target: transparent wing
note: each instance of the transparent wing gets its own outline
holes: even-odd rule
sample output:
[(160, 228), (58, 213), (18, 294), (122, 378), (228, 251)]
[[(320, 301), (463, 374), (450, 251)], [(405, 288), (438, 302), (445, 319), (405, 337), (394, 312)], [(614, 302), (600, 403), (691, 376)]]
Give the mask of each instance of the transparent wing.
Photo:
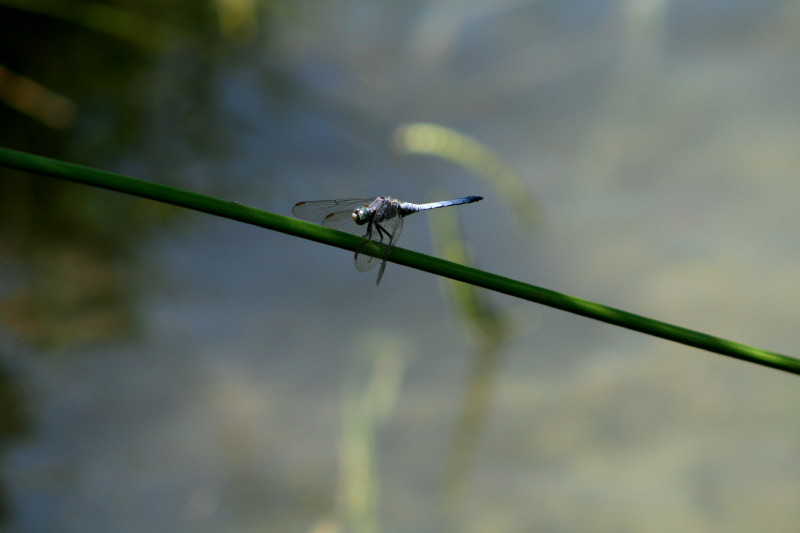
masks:
[(391, 249), (396, 243), (402, 231), (404, 218), (399, 216), (381, 222), (381, 231), (373, 227), (372, 236), (373, 241), (385, 244), (389, 247), (386, 252), (382, 257), (374, 257), (369, 255), (356, 252), (355, 257), (355, 264), (357, 269), (362, 272), (366, 272), (381, 263), (381, 268), (379, 272), (377, 283), (379, 283), (386, 265), (385, 259)]
[(399, 237), (403, 227), (403, 217), (397, 217), (398, 221), (396, 226), (394, 230), (391, 234), (390, 242), (387, 251), (382, 260), (376, 282), (376, 286), (380, 284), (387, 263), (386, 258), (391, 250), (395, 245)]
[(296, 217), (315, 222), (322, 222), (327, 217), (332, 214), (343, 212), (350, 214), (355, 209), (366, 205), (372, 202), (376, 198), (372, 197), (364, 198), (349, 198), (334, 200), (326, 200), (299, 202), (292, 208), (292, 212)]
[(357, 251), (355, 255), (355, 264), (357, 269), (361, 272), (366, 272), (370, 270), (376, 266), (380, 263), (380, 259), (375, 258), (371, 256), (361, 253)]
[(329, 214), (322, 220), (321, 224), (325, 227), (335, 229), (357, 235), (362, 237), (366, 236), (367, 225), (360, 225), (356, 224), (352, 217), (353, 210), (348, 210), (346, 211), (341, 211)]

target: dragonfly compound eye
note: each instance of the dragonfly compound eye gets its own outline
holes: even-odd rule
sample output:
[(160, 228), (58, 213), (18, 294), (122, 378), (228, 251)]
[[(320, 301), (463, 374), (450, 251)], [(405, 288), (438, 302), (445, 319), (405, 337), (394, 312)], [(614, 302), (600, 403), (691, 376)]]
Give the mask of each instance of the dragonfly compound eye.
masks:
[(362, 225), (368, 222), (369, 218), (368, 213), (366, 208), (361, 207), (353, 211), (352, 218), (357, 225)]

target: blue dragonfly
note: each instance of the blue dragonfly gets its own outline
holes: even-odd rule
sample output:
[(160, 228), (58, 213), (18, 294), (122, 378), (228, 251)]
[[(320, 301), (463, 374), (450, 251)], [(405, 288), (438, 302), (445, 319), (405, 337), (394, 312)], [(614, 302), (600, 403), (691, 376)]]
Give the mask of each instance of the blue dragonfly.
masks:
[(360, 236), (366, 239), (387, 245), (385, 253), (378, 258), (355, 251), (355, 267), (362, 272), (368, 271), (380, 263), (381, 267), (378, 274), (376, 285), (380, 283), (386, 266), (386, 258), (397, 241), (402, 230), (404, 217), (420, 211), (475, 202), (482, 200), (482, 196), (468, 196), (456, 199), (422, 204), (403, 202), (388, 196), (353, 198), (299, 202), (292, 209), (292, 213), (299, 218), (320, 223), (326, 227), (343, 231)]

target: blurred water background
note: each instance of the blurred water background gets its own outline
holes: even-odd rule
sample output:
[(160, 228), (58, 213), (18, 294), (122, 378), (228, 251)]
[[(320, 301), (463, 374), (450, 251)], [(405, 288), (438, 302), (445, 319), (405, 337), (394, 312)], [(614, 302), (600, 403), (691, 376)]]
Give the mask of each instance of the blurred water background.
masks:
[[(12, 532), (336, 531), (595, 532), (796, 531), (800, 516), (800, 384), (797, 377), (662, 341), (499, 295), (464, 291), (424, 273), (389, 264), (380, 287), (354, 269), (351, 254), (306, 241), (122, 195), (0, 168), (0, 451), (2, 530)], [(409, 217), (400, 246), (469, 261), (486, 270), (762, 348), (797, 355), (800, 284), (800, 4), (790, 1), (447, 1), (115, 0), (0, 0), (0, 145), (170, 184), (287, 215), (296, 201), (389, 194), (414, 203), (481, 194), (480, 204)], [(403, 137), (420, 126), (443, 136)]]

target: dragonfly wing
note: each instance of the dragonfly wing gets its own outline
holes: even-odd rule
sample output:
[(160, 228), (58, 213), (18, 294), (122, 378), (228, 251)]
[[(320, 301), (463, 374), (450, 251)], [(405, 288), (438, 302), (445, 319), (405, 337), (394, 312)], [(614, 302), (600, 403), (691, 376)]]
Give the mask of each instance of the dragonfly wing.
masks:
[[(403, 228), (404, 217), (397, 216), (390, 221), (391, 228), (387, 228), (390, 234), (389, 245), (389, 249), (386, 254), (387, 255), (392, 247), (394, 247), (399, 238)], [(386, 227), (386, 224), (383, 225)]]
[(297, 203), (292, 209), (292, 213), (299, 218), (316, 222), (321, 222), (328, 216), (333, 213), (342, 212), (352, 213), (356, 208), (364, 206), (372, 202), (376, 198), (370, 197), (364, 198), (349, 198), (334, 200), (306, 201)]
[(322, 226), (346, 232), (364, 237), (366, 236), (367, 226), (356, 224), (352, 217), (352, 210), (347, 210), (328, 214), (321, 222)]
[(397, 216), (394, 228), (391, 232), (389, 246), (381, 261), (381, 264), (375, 285), (379, 285), (384, 273), (387, 262), (386, 258), (398, 240), (403, 227), (403, 217)]
[(403, 227), (403, 217), (397, 216), (381, 223), (381, 232), (376, 228), (373, 229), (372, 236), (372, 240), (387, 245), (388, 248), (382, 257), (374, 257), (357, 251), (355, 257), (356, 268), (362, 272), (366, 272), (381, 263), (381, 269), (378, 279), (379, 282), (385, 268), (385, 258), (398, 239)]
[(357, 269), (361, 272), (366, 272), (370, 270), (379, 264), (381, 260), (366, 254), (356, 251), (355, 256), (355, 265)]

